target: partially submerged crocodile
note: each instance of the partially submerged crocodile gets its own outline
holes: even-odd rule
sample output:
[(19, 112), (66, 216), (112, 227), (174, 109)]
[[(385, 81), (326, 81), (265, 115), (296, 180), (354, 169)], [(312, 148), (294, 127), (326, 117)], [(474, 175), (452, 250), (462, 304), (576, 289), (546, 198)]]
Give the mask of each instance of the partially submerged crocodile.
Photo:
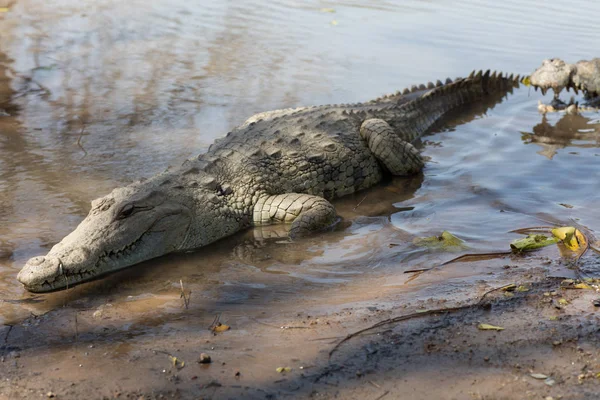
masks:
[(30, 258), (17, 277), (29, 291), (42, 292), (62, 289), (171, 252), (195, 249), (252, 226), (287, 223), (292, 237), (327, 228), (336, 221), (336, 212), (329, 200), (371, 187), (380, 181), (385, 174), (404, 175), (419, 172), (425, 164), (412, 143), (450, 112), (469, 104), (499, 101), (519, 85), (520, 78), (482, 71), (465, 78), (423, 85), (364, 103), (278, 110), (255, 115), (211, 146), (207, 153), (186, 161), (181, 167), (112, 191), (109, 195), (93, 201), (88, 215), (75, 230), (52, 248), (47, 255)]
[(600, 83), (600, 58), (595, 58), (589, 61), (582, 60), (574, 64), (569, 64), (558, 58), (550, 59), (544, 60), (542, 64), (530, 77), (530, 83), (537, 90), (539, 87), (544, 95), (547, 90), (553, 89), (554, 93), (554, 99), (550, 105), (540, 104), (540, 111), (545, 112), (565, 109), (571, 113), (575, 113), (580, 109), (577, 104), (572, 99), (570, 103), (565, 103), (558, 98), (563, 89), (570, 90), (572, 88), (577, 95), (581, 90), (586, 98), (587, 105), (594, 108), (599, 105)]

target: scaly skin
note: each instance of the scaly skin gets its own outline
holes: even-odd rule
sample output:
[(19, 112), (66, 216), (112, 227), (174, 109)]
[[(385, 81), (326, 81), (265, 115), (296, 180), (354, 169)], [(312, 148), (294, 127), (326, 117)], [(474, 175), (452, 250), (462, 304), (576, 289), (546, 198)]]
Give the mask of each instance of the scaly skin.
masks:
[(113, 191), (108, 196), (94, 201), (90, 213), (73, 232), (52, 248), (46, 256), (30, 258), (17, 277), (29, 291), (40, 292), (62, 289), (170, 252), (196, 249), (249, 227), (287, 222), (291, 238), (331, 226), (336, 220), (335, 210), (329, 200), (371, 187), (380, 181), (384, 174), (404, 175), (419, 172), (423, 166), (423, 161), (411, 143), (426, 132), (448, 112), (478, 102), (495, 103), (519, 85), (519, 78), (490, 75), (489, 71), (444, 83), (423, 85), (364, 103), (280, 110), (257, 114), (210, 147), (207, 153), (187, 161), (179, 168)]
[(539, 87), (544, 95), (551, 88), (554, 92), (554, 101), (548, 106), (541, 104), (539, 108), (541, 112), (553, 111), (563, 109), (573, 113), (577, 112), (578, 107), (575, 103), (567, 104), (559, 100), (559, 95), (563, 89), (573, 89), (577, 95), (579, 90), (583, 91), (589, 105), (593, 105), (597, 102), (600, 91), (600, 58), (595, 58), (589, 61), (584, 60), (580, 61), (575, 64), (569, 64), (558, 58), (543, 60), (542, 66), (537, 69), (530, 77), (530, 82), (537, 90)]

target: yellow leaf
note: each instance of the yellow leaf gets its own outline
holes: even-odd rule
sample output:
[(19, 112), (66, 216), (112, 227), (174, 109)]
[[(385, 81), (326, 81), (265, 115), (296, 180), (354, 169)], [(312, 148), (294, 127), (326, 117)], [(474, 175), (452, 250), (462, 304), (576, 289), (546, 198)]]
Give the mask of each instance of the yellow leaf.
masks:
[(222, 332), (226, 331), (230, 329), (230, 326), (223, 324), (219, 323), (211, 329), (213, 330), (211, 331), (216, 332)]
[(505, 328), (484, 323), (480, 323), (478, 326), (478, 329), (483, 330), (498, 330), (496, 331), (504, 330)]
[(335, 13), (335, 9), (333, 8), (322, 8), (321, 7), (320, 12), (325, 13)]
[(558, 303), (561, 305), (567, 305), (569, 304), (567, 300), (563, 298), (562, 298), (558, 300)]
[(502, 288), (502, 290), (507, 292), (514, 291), (517, 287), (518, 286), (514, 284), (510, 284)]
[(552, 234), (556, 237), (561, 240), (565, 240), (567, 237), (567, 235), (573, 235), (575, 231), (575, 227), (562, 227), (558, 228), (553, 228), (552, 230)]
[(281, 373), (287, 372), (291, 372), (292, 368), (290, 367), (278, 367), (277, 369), (276, 367), (276, 372)]
[(183, 368), (185, 366), (185, 362), (181, 360), (174, 356), (169, 356), (169, 357), (171, 360), (173, 367), (175, 367), (179, 369)]
[(9, 8), (7, 7), (0, 7), (0, 13), (4, 12), (4, 13), (9, 11)]
[(530, 86), (531, 82), (530, 83), (530, 78), (531, 77), (527, 76), (526, 77), (522, 79), (522, 83), (527, 86)]
[(332, 20), (331, 23), (331, 25), (335, 26), (338, 25), (338, 21), (336, 20)]
[(578, 283), (574, 285), (573, 284), (573, 288), (578, 289), (591, 289), (591, 287), (585, 283), (581, 282), (582, 283)]
[(581, 247), (586, 248), (587, 246), (587, 240), (586, 236), (582, 234), (579, 230), (575, 230), (575, 237), (577, 238), (578, 242)]
[(525, 292), (529, 291), (529, 288), (527, 286), (523, 285), (519, 285), (515, 290), (515, 291), (520, 292)]
[(561, 240), (566, 247), (573, 251), (577, 251), (581, 246), (585, 247), (586, 242), (585, 237), (576, 228), (572, 227), (561, 227), (552, 229), (552, 234), (557, 238)]
[(556, 316), (550, 316), (549, 319), (551, 321), (557, 321), (558, 319), (558, 317)]

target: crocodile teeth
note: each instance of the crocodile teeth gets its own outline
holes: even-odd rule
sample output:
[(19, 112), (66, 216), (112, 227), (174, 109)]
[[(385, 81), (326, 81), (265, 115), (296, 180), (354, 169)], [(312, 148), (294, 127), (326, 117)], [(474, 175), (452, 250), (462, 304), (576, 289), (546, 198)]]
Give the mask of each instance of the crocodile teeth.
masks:
[(545, 94), (546, 96), (547, 88), (541, 88), (541, 91), (544, 96)]

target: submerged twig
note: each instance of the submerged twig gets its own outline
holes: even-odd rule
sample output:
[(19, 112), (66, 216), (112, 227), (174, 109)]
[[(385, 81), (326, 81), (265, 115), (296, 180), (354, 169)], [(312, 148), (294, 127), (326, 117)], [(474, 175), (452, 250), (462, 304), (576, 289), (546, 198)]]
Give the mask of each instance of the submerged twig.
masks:
[(84, 157), (88, 154), (84, 147), (82, 146), (81, 141), (84, 134), (85, 129), (85, 125), (82, 125), (82, 127), (78, 138), (76, 143), (79, 148), (84, 152)]
[(213, 331), (215, 327), (217, 327), (220, 323), (220, 318), (221, 314), (219, 313), (217, 313), (214, 318), (213, 321), (209, 327), (209, 330)]
[(420, 273), (438, 268), (455, 262), (462, 261), (469, 258), (479, 258), (481, 257), (486, 258), (490, 258), (503, 257), (514, 253), (510, 251), (498, 251), (500, 252), (480, 253), (471, 253), (462, 255), (445, 262), (436, 266), (432, 267), (425, 268), (419, 269), (410, 269), (403, 272), (406, 273)]
[(14, 326), (12, 325), (7, 325), (9, 328), (6, 333), (4, 337), (4, 344), (7, 344), (8, 342), (8, 338)]
[(373, 400), (380, 400), (384, 397), (390, 393), (390, 392), (386, 390), (385, 392)]
[(537, 227), (532, 227), (522, 228), (510, 231), (508, 232), (511, 233), (515, 233), (522, 234), (526, 235), (530, 233), (546, 233), (550, 231), (556, 227), (557, 226), (535, 226)]
[(353, 338), (361, 334), (380, 327), (391, 324), (415, 318), (437, 314), (454, 312), (475, 307), (481, 306), (488, 295), (496, 291), (509, 287), (514, 284), (504, 285), (504, 286), (492, 289), (483, 294), (478, 302), (474, 304), (453, 307), (422, 311), (383, 320), (375, 324), (352, 333), (348, 335), (334, 346), (334, 347), (329, 353), (329, 359), (341, 346), (341, 345)]
[(75, 315), (75, 342), (78, 342), (78, 315), (77, 317), (78, 312), (76, 310)]
[(362, 200), (360, 201), (359, 202), (353, 209), (353, 211), (356, 211), (358, 208), (364, 201), (367, 197), (368, 196), (364, 196)]
[(321, 379), (329, 375), (334, 372), (340, 371), (340, 370), (344, 369), (344, 366), (336, 365), (331, 367), (326, 367), (325, 370), (320, 373), (315, 377), (313, 381), (314, 383), (318, 383)]
[(184, 286), (182, 281), (180, 278), (180, 287), (181, 289), (180, 298), (183, 298), (184, 304), (185, 309), (188, 309), (190, 301), (191, 295), (191, 289), (189, 292), (187, 296), (187, 298), (184, 290)]

